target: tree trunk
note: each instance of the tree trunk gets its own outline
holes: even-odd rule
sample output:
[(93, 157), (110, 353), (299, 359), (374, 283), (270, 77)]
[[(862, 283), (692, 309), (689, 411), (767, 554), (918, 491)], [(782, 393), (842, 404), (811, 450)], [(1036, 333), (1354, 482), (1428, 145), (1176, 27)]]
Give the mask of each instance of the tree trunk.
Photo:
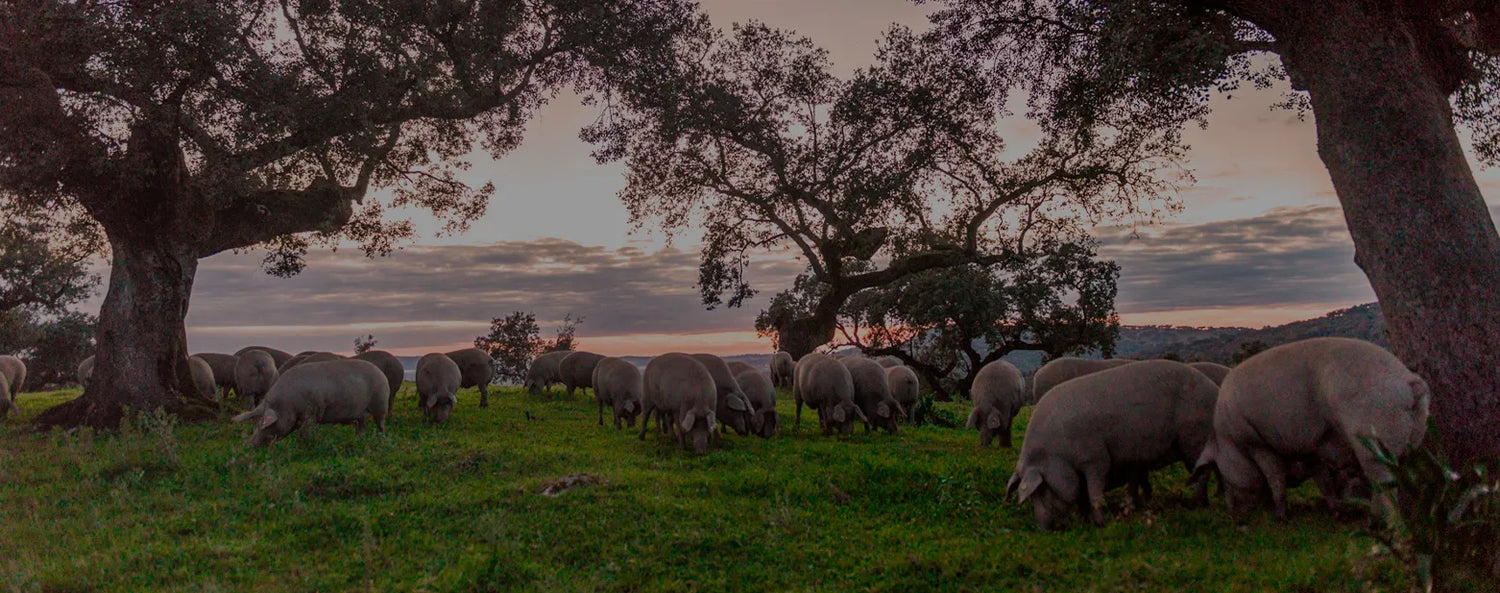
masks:
[(1429, 382), (1434, 394), (1433, 409), (1442, 450), (1456, 463), (1500, 453), (1500, 322), (1500, 240), (1457, 137), (1448, 98), (1452, 76), (1441, 52), (1434, 50), (1430, 31), (1418, 30), (1397, 14), (1399, 3), (1350, 0), (1298, 3), (1297, 14), (1271, 27), (1294, 85), (1309, 91), (1317, 125), (1319, 153), (1330, 172), (1356, 247), (1355, 261), (1371, 281), (1388, 325), (1393, 352)]
[(837, 319), (824, 319), (817, 317), (802, 317), (793, 321), (786, 327), (780, 331), (778, 337), (781, 350), (788, 352), (795, 360), (799, 360), (805, 355), (813, 352), (819, 347), (831, 341), (837, 326)]
[(197, 393), (188, 365), (184, 322), (198, 257), (190, 247), (173, 243), (158, 229), (149, 229), (144, 236), (122, 237), (122, 233), (109, 233), (113, 255), (108, 291), (100, 312), (95, 363), (92, 379), (81, 397), (42, 412), (33, 422), (40, 428), (85, 426), (101, 429), (115, 429), (126, 410), (145, 411), (163, 408), (189, 419), (214, 416), (218, 406), (205, 394)]

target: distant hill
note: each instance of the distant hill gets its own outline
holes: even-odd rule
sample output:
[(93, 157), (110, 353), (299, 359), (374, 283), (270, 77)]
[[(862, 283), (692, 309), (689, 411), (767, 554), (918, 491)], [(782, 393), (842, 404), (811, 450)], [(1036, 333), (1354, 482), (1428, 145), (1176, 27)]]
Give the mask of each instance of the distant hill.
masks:
[(1179, 342), (1170, 342), (1126, 350), (1123, 329), (1119, 356), (1135, 358), (1158, 358), (1173, 352), (1186, 361), (1203, 360), (1229, 364), (1235, 352), (1244, 344), (1258, 341), (1269, 347), (1313, 337), (1346, 337), (1366, 340), (1389, 348), (1383, 320), (1378, 303), (1369, 303), (1345, 309), (1337, 310), (1320, 317), (1257, 330), (1226, 331), (1218, 335), (1210, 335)]

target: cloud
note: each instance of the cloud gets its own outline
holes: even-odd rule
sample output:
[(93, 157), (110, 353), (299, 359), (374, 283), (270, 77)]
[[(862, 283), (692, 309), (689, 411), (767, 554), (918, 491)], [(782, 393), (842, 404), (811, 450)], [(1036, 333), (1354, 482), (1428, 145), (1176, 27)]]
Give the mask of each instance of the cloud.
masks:
[(384, 258), (367, 259), (356, 251), (317, 251), (309, 254), (307, 271), (291, 279), (272, 278), (260, 271), (260, 254), (222, 254), (200, 263), (188, 321), (193, 350), (231, 350), (257, 340), (274, 340), (270, 345), (292, 349), (348, 349), (354, 336), (373, 332), (384, 347), (403, 350), (421, 345), (459, 345), (486, 331), (490, 319), (518, 310), (535, 312), (545, 335), (564, 314), (586, 317), (579, 337), (642, 334), (696, 334), (747, 330), (766, 299), (802, 269), (801, 263), (773, 255), (758, 258), (750, 270), (751, 281), (766, 292), (743, 308), (706, 311), (696, 289), (698, 254), (671, 248), (648, 252), (634, 246), (609, 248), (556, 239), (538, 241), (409, 248)]
[(1330, 206), (1276, 208), (1261, 216), (1193, 225), (1171, 224), (1132, 232), (1128, 227), (1108, 227), (1095, 230), (1102, 243), (1101, 256), (1115, 259), (1122, 267), (1117, 305), (1122, 314), (1180, 310), (1254, 307), (1283, 308), (1312, 304), (1368, 302), (1375, 298), (1362, 272), (1353, 264), (1354, 248), (1340, 209)]

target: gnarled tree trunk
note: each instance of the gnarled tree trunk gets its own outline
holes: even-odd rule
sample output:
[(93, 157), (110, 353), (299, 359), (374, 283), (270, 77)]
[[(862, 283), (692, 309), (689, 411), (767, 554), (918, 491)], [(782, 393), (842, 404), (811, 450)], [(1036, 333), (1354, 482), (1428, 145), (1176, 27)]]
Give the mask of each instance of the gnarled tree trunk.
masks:
[(183, 417), (193, 418), (213, 415), (218, 407), (208, 394), (198, 394), (187, 363), (185, 320), (198, 257), (192, 247), (180, 244), (153, 230), (147, 234), (127, 236), (125, 231), (109, 231), (113, 258), (108, 291), (100, 312), (94, 374), (82, 397), (42, 412), (34, 421), (40, 427), (85, 425), (103, 429), (115, 429), (127, 408), (142, 411), (164, 408)]
[(1500, 240), (1455, 131), (1449, 97), (1458, 84), (1456, 62), (1468, 58), (1439, 43), (1433, 31), (1420, 30), (1401, 14), (1403, 3), (1362, 0), (1327, 0), (1293, 4), (1260, 24), (1274, 34), (1295, 87), (1308, 90), (1316, 117), (1320, 155), (1330, 172), (1356, 247), (1356, 261), (1372, 283), (1388, 324), (1393, 351), (1429, 382), (1434, 394), (1433, 411), (1443, 451), (1457, 463), (1500, 452), (1500, 269)]

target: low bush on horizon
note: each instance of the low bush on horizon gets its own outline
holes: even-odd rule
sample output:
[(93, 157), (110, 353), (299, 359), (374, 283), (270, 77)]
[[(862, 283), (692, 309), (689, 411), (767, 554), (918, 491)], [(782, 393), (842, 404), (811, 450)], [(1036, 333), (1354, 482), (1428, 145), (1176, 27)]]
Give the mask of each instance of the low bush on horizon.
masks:
[[(31, 433), (24, 421), (77, 391), (22, 395), (21, 412), (0, 426), (0, 591), (916, 591), (1401, 591), (1406, 586), (1397, 563), (1353, 522), (1338, 522), (1318, 508), (1314, 489), (1294, 492), (1294, 517), (1284, 525), (1261, 512), (1241, 531), (1217, 499), (1209, 508), (1190, 509), (1181, 468), (1155, 474), (1156, 501), (1132, 511), (1123, 489), (1110, 493), (1112, 520), (1100, 530), (1075, 517), (1063, 533), (1038, 532), (1030, 508), (1002, 498), (1018, 449), (979, 449), (975, 432), (938, 426), (904, 427), (901, 433), (821, 437), (814, 414), (805, 411), (801, 431), (793, 429), (791, 398), (782, 393), (783, 434), (774, 440), (726, 435), (710, 454), (695, 457), (653, 430), (640, 442), (633, 431), (596, 426), (597, 409), (589, 397), (532, 396), (506, 388), (489, 409), (479, 409), (473, 389), (463, 391), (451, 424), (435, 427), (420, 420), (408, 382), (385, 435), (338, 426), (309, 427), (264, 450), (245, 448), (249, 425), (179, 423), (163, 417), (144, 417), (114, 433)], [(947, 414), (964, 418), (962, 404), (936, 403)], [(1015, 423), (1018, 446), (1030, 409)]]

